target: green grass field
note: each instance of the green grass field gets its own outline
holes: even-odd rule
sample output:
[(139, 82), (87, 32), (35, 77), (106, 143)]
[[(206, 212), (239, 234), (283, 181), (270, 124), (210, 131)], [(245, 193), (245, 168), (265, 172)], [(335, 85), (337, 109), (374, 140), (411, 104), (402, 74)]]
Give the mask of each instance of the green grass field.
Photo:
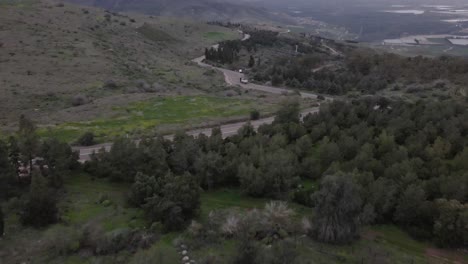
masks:
[(229, 38), (232, 37), (223, 32), (208, 32), (204, 33), (203, 37), (212, 40), (224, 40)]
[(99, 119), (86, 122), (64, 123), (51, 128), (44, 128), (39, 131), (40, 136), (45, 137), (55, 137), (63, 141), (71, 142), (87, 131), (91, 131), (100, 139), (109, 139), (115, 136), (130, 134), (138, 131), (140, 132), (149, 131), (155, 128), (159, 125), (170, 124), (185, 124), (192, 123), (199, 124), (206, 121), (229, 117), (247, 117), (250, 110), (255, 106), (255, 102), (250, 100), (244, 100), (206, 96), (173, 96), (175, 97), (156, 98), (145, 101), (133, 103), (127, 106), (119, 107), (114, 108), (115, 115), (113, 118)]
[[(110, 231), (119, 228), (129, 227), (134, 228), (142, 228), (148, 225), (145, 220), (142, 210), (134, 208), (129, 208), (126, 202), (126, 197), (129, 187), (125, 184), (112, 183), (107, 180), (99, 179), (92, 180), (86, 175), (76, 175), (65, 180), (65, 187), (68, 193), (67, 198), (62, 204), (62, 208), (67, 208), (62, 217), (65, 222), (72, 225), (82, 225), (90, 221), (99, 219), (105, 231)], [(106, 204), (105, 200), (110, 202)]]

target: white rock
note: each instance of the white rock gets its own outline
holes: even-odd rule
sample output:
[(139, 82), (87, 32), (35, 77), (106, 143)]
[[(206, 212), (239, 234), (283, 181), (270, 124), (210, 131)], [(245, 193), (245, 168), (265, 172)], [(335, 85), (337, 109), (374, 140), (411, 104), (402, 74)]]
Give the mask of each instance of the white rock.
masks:
[(189, 261), (189, 257), (188, 256), (184, 256), (182, 259), (182, 261), (187, 262)]
[(187, 253), (187, 250), (183, 250), (182, 253), (182, 255), (185, 255), (183, 256), (187, 255), (188, 251)]

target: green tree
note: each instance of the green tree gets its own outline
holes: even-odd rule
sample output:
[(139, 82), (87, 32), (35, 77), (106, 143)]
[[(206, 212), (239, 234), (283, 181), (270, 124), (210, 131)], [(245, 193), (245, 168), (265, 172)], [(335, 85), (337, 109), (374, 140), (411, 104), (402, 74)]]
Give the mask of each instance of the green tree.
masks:
[(17, 181), (20, 182), (18, 171), (19, 167), (20, 157), (20, 151), (17, 139), (13, 136), (10, 136), (8, 139), (8, 149), (9, 151), (8, 156), (11, 164), (17, 177), (18, 177)]
[(434, 233), (436, 240), (437, 244), (442, 247), (462, 247), (467, 245), (466, 242), (466, 229), (467, 219), (464, 219), (464, 215), (468, 214), (468, 205), (464, 205), (456, 200), (451, 200), (441, 199), (436, 201), (436, 205), (438, 210), (438, 216), (434, 223)]
[(149, 176), (139, 172), (135, 177), (135, 181), (131, 187), (130, 191), (129, 198), (130, 203), (136, 206), (140, 207), (144, 205), (146, 201), (146, 199), (154, 196), (160, 194), (161, 190), (160, 186), (155, 176)]
[(176, 176), (169, 173), (161, 180), (163, 181), (161, 193), (147, 199), (147, 202), (144, 206), (145, 211), (152, 221), (161, 221), (166, 231), (172, 231), (181, 230), (186, 224), (190, 220), (196, 215), (200, 205), (200, 196), (199, 187), (194, 177), (187, 173), (181, 176)]
[(139, 152), (141, 152), (137, 161), (138, 163), (138, 171), (148, 175), (152, 175), (158, 178), (162, 177), (168, 172), (169, 168), (167, 161), (168, 155), (164, 146), (164, 138), (147, 138), (140, 141), (139, 146)]
[(77, 140), (78, 144), (82, 146), (91, 146), (95, 144), (94, 133), (90, 132), (86, 132)]
[(400, 223), (408, 226), (416, 224), (419, 222), (421, 215), (422, 205), (426, 200), (426, 196), (425, 192), (422, 187), (416, 184), (412, 184), (406, 188), (400, 196), (396, 208), (394, 215), (395, 220)]
[(55, 194), (52, 190), (48, 188), (46, 181), (40, 174), (34, 174), (32, 180), (29, 193), (23, 200), (20, 215), (20, 219), (22, 224), (35, 227), (43, 227), (56, 222), (58, 218), (58, 210), (56, 204)]
[(197, 175), (198, 181), (202, 187), (210, 189), (220, 184), (224, 183), (224, 178), (223, 180), (224, 175), (222, 174), (223, 162), (222, 156), (216, 152), (211, 151), (207, 153), (201, 153), (198, 158), (194, 165)]
[(283, 124), (292, 122), (293, 123), (299, 123), (300, 119), (300, 105), (298, 100), (287, 100), (283, 102), (282, 103), (280, 108), (277, 112), (274, 120), (274, 124)]
[(251, 55), (249, 59), (248, 67), (251, 68), (254, 66), (255, 66), (255, 60), (253, 56)]
[(41, 146), (40, 155), (44, 158), (44, 162), (48, 169), (48, 178), (49, 182), (52, 186), (57, 188), (62, 186), (63, 182), (63, 176), (69, 174), (71, 170), (79, 166), (78, 159), (79, 157), (77, 153), (73, 152), (70, 146), (66, 143), (61, 142), (54, 138), (46, 139)]
[(317, 240), (328, 243), (348, 243), (355, 239), (358, 235), (360, 224), (360, 216), (362, 211), (361, 206), (362, 202), (359, 193), (357, 185), (352, 181), (351, 176), (340, 173), (333, 175), (328, 175), (322, 180), (320, 190), (314, 194), (313, 199), (316, 207), (316, 213), (312, 233)]
[[(32, 161), (39, 149), (40, 144), (39, 143), (39, 138), (36, 132), (36, 127), (34, 123), (29, 119), (23, 115), (21, 115), (19, 123), (19, 129), (17, 134), (19, 141), (19, 148), (21, 156), (22, 161), (27, 164), (33, 169), (33, 165)], [(31, 173), (33, 170), (31, 168)]]
[(13, 186), (15, 178), (14, 177), (14, 170), (9, 160), (8, 153), (7, 145), (2, 141), (0, 139), (0, 202), (4, 199), (8, 198), (13, 190)]
[(1, 206), (0, 207), (0, 238), (3, 237), (4, 233), (4, 226), (5, 228), (4, 219), (5, 217)]

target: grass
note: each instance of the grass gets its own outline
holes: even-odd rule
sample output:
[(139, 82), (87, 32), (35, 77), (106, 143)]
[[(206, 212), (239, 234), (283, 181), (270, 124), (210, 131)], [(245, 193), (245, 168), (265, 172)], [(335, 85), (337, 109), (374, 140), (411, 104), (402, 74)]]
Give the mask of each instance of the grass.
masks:
[(201, 195), (201, 215), (203, 219), (208, 215), (210, 211), (217, 210), (232, 208), (250, 209), (253, 208), (263, 208), (264, 206), (269, 200), (265, 199), (258, 199), (250, 197), (243, 195), (241, 191), (237, 189), (221, 189), (213, 191), (206, 192)]
[[(259, 209), (264, 208), (265, 204), (271, 201), (273, 199), (261, 198), (256, 198), (250, 197), (242, 193), (241, 189), (229, 188), (221, 189), (213, 191), (206, 192), (201, 194), (201, 214), (200, 216), (202, 220), (206, 218), (211, 211), (232, 208), (236, 208), (248, 210), (250, 209), (259, 208)], [(296, 212), (298, 217), (307, 216), (312, 216), (312, 209), (295, 203), (290, 203), (290, 205)]]
[(167, 33), (161, 30), (157, 29), (150, 25), (145, 23), (145, 24), (136, 30), (148, 39), (151, 40), (155, 42), (164, 41), (175, 41), (176, 39)]
[(223, 32), (207, 32), (203, 34), (203, 37), (212, 40), (224, 40), (229, 38), (230, 36)]
[(70, 142), (77, 139), (79, 136), (88, 131), (92, 132), (100, 139), (108, 139), (115, 136), (120, 136), (132, 133), (138, 131), (147, 131), (155, 128), (159, 125), (170, 124), (178, 124), (199, 123), (217, 118), (222, 118), (240, 116), (247, 116), (250, 110), (254, 106), (254, 102), (250, 100), (244, 100), (206, 96), (173, 96), (175, 97), (155, 98), (140, 102), (133, 103), (125, 107), (120, 107), (114, 108), (115, 116), (111, 118), (93, 120), (88, 122), (78, 122), (61, 124), (51, 128), (43, 128), (39, 130), (39, 135), (43, 137), (54, 137), (60, 140)]
[(35, 0), (0, 0), (0, 7), (3, 6), (5, 7), (12, 6), (19, 8), (29, 8), (38, 2)]
[[(128, 185), (112, 183), (102, 179), (97, 179), (93, 180), (87, 175), (78, 174), (65, 180), (65, 188), (67, 191), (66, 200), (62, 202), (62, 207), (66, 208), (62, 216), (65, 221), (73, 225), (82, 225), (90, 221), (94, 221), (98, 220), (106, 231), (110, 231), (119, 228), (127, 227), (136, 228), (142, 228), (147, 225), (142, 210), (135, 208), (128, 208), (126, 201), (126, 197), (129, 187)], [(111, 204), (106, 207), (100, 200), (109, 200)]]
[(377, 239), (382, 243), (391, 245), (396, 248), (400, 251), (408, 253), (412, 255), (423, 256), (425, 250), (428, 246), (426, 243), (420, 242), (413, 239), (406, 233), (401, 230), (395, 226), (391, 225), (379, 225), (371, 227), (371, 230), (377, 233), (378, 235)]

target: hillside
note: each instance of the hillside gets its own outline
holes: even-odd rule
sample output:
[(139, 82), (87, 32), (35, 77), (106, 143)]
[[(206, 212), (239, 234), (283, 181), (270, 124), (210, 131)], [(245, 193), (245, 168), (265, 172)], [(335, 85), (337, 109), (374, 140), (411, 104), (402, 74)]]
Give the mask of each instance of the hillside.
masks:
[(71, 0), (72, 2), (86, 5), (95, 6), (117, 11), (134, 11), (153, 15), (185, 17), (208, 21), (221, 21), (244, 22), (269, 22), (276, 21), (289, 22), (293, 21), (291, 18), (281, 17), (260, 6), (256, 6), (250, 3), (242, 2), (242, 3), (223, 0), (141, 0), (134, 1), (132, 0)]
[(205, 70), (188, 61), (202, 53), (204, 48), (221, 40), (238, 38), (238, 32), (234, 29), (230, 29), (182, 19), (111, 13), (100, 9), (48, 1), (16, 1), (0, 0), (0, 8), (0, 112), (0, 126), (7, 130), (14, 125), (20, 114), (27, 114), (43, 127), (68, 122), (84, 121), (115, 116), (115, 108), (124, 106), (130, 103), (163, 95), (196, 94), (223, 90), (225, 85), (221, 74), (214, 72), (207, 78)]

